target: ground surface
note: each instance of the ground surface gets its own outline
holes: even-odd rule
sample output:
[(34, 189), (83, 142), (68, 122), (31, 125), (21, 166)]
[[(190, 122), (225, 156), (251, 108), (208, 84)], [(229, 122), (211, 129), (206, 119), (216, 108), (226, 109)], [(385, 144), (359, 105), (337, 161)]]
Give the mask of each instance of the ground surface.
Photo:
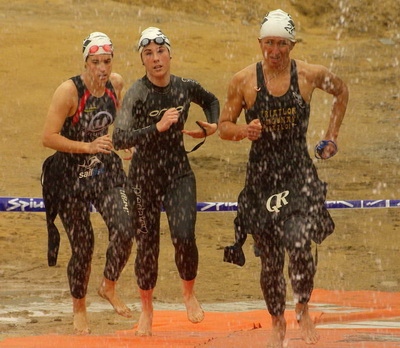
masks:
[[(395, 0), (380, 1), (379, 10), (373, 1), (366, 1), (362, 8), (356, 6), (358, 1), (334, 1), (326, 5), (314, 5), (311, 1), (271, 1), (268, 8), (257, 1), (250, 7), (247, 1), (164, 1), (153, 7), (149, 1), (135, 2), (141, 6), (113, 1), (58, 1), (0, 0), (0, 34), (2, 45), (0, 124), (2, 135), (0, 142), (0, 197), (41, 197), (41, 189), (39, 181), (42, 161), (53, 152), (41, 146), (40, 137), (47, 109), (54, 91), (63, 80), (80, 72), (83, 67), (81, 59), (81, 42), (91, 31), (104, 31), (113, 39), (116, 50), (114, 70), (124, 76), (127, 88), (144, 73), (138, 55), (133, 49), (141, 31), (148, 26), (160, 26), (172, 40), (173, 54), (172, 69), (175, 74), (198, 80), (224, 103), (227, 84), (235, 72), (260, 59), (257, 41), (258, 23), (266, 11), (281, 7), (291, 13), (298, 26), (299, 43), (293, 52), (293, 57), (329, 67), (349, 84), (351, 97), (339, 140), (340, 153), (329, 161), (316, 163), (321, 178), (329, 183), (328, 200), (400, 199), (399, 174), (400, 127), (399, 38), (395, 15), (399, 13), (399, 3)], [(63, 233), (58, 267), (47, 268), (46, 252), (47, 238), (44, 213), (0, 213), (0, 333), (0, 338), (46, 333), (72, 333), (71, 308), (66, 276), (66, 266), (69, 256), (68, 241)], [(357, 210), (331, 210), (338, 229), (318, 248), (319, 262), (314, 287), (331, 290), (370, 290), (400, 292), (400, 270), (398, 266), (400, 243), (400, 208)], [(232, 223), (235, 213), (202, 213), (198, 215), (197, 234), (200, 257), (197, 294), (202, 303), (249, 301), (262, 301), (259, 285), (259, 260), (252, 255), (251, 240), (245, 247), (247, 262), (243, 269), (222, 262), (222, 248), (233, 241)], [(235, 202), (243, 184), (249, 142), (232, 143), (222, 141), (216, 136), (189, 157), (197, 177), (199, 202)], [(88, 296), (90, 319), (94, 333), (101, 334), (131, 328), (138, 317), (136, 283), (133, 274), (134, 252), (120, 280), (120, 293), (135, 311), (134, 320), (125, 320), (115, 315), (107, 303), (97, 298), (96, 289), (101, 277), (107, 240), (106, 228), (98, 215), (92, 214), (96, 237), (96, 247)], [(181, 303), (180, 284), (173, 260), (173, 252), (164, 215), (162, 221), (162, 252), (160, 258), (160, 275), (155, 294), (158, 305)], [(328, 122), (331, 98), (317, 91), (313, 98), (309, 137), (310, 151), (324, 133)], [(194, 107), (186, 128), (195, 128), (195, 120), (204, 118), (198, 107)], [(188, 138), (187, 148), (196, 143)]]

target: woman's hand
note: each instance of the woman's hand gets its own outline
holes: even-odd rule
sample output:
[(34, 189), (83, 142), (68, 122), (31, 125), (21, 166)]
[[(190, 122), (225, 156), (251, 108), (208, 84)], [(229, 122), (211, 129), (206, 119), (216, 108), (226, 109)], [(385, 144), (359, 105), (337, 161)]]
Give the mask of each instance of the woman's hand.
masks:
[(197, 123), (206, 130), (206, 134), (205, 134), (203, 129), (201, 128), (192, 131), (186, 130), (182, 130), (182, 133), (186, 134), (194, 138), (204, 138), (205, 136), (209, 136), (215, 133), (218, 127), (219, 126), (215, 123), (210, 124), (210, 123), (202, 121), (198, 121), (195, 123)]
[(94, 154), (95, 153), (104, 153), (109, 154), (113, 148), (112, 141), (110, 136), (109, 134), (96, 138), (93, 142), (89, 143), (89, 146), (88, 153)]
[(160, 132), (164, 132), (168, 130), (172, 125), (173, 124), (178, 122), (180, 112), (175, 108), (171, 108), (171, 109), (166, 110), (160, 121), (156, 123), (157, 130)]

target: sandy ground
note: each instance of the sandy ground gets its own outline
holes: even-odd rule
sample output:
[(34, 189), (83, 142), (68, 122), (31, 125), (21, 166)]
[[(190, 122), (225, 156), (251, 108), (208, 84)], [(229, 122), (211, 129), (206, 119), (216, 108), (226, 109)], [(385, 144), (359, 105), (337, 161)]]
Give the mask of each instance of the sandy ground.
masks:
[[(151, 1), (142, 6), (110, 1), (60, 1), (0, 0), (1, 80), (0, 126), (2, 130), (0, 157), (0, 197), (41, 197), (41, 189), (39, 181), (42, 161), (53, 152), (41, 146), (40, 137), (47, 109), (54, 91), (63, 80), (80, 72), (83, 67), (81, 56), (81, 42), (91, 31), (104, 31), (113, 39), (116, 50), (114, 70), (124, 76), (127, 88), (144, 73), (138, 55), (133, 49), (141, 30), (152, 25), (161, 27), (171, 39), (173, 50), (172, 71), (177, 75), (197, 79), (224, 102), (228, 82), (236, 71), (260, 59), (257, 41), (258, 23), (264, 13), (279, 7), (291, 12), (299, 27), (299, 42), (292, 54), (294, 58), (328, 66), (348, 83), (351, 97), (339, 140), (339, 154), (328, 161), (316, 162), (321, 178), (329, 183), (328, 200), (399, 199), (400, 101), (398, 24), (391, 19), (399, 5), (396, 0), (382, 1), (394, 11), (370, 12), (372, 3), (366, 1), (365, 12), (354, 5), (355, 1), (334, 2), (329, 5), (311, 5), (313, 1), (303, 1), (301, 6), (294, 1), (271, 1), (268, 9), (256, 0), (252, 10), (241, 1), (206, 1), (203, 7), (184, 0), (167, 2), (161, 7), (151, 6)], [(69, 256), (69, 245), (63, 233), (58, 267), (48, 268), (46, 257), (47, 236), (44, 213), (0, 213), (0, 338), (49, 333), (72, 333), (72, 313), (66, 275), (66, 266)], [(318, 249), (319, 261), (314, 287), (333, 290), (370, 290), (400, 292), (398, 257), (400, 246), (400, 208), (356, 210), (331, 210), (338, 228)], [(222, 262), (222, 248), (233, 241), (232, 223), (235, 213), (202, 213), (198, 215), (197, 234), (200, 258), (197, 292), (200, 301), (210, 306), (214, 303), (246, 301), (263, 305), (259, 282), (259, 260), (253, 256), (251, 241), (245, 245), (247, 264), (241, 268)], [(235, 201), (243, 185), (249, 142), (223, 142), (217, 136), (208, 139), (202, 148), (189, 156), (197, 177), (199, 202)], [(102, 274), (108, 233), (98, 214), (92, 214), (96, 237), (96, 247), (88, 296), (90, 319), (94, 333), (101, 334), (131, 328), (138, 317), (138, 298), (133, 270), (134, 251), (120, 281), (119, 288), (122, 296), (135, 312), (133, 320), (126, 320), (114, 314), (107, 302), (97, 298), (96, 289)], [(158, 308), (181, 302), (180, 282), (173, 260), (173, 252), (164, 215), (162, 221), (162, 250), (160, 258), (160, 275), (155, 294)], [(331, 98), (321, 92), (316, 92), (313, 99), (309, 136), (310, 151), (324, 133), (328, 122)], [(195, 105), (186, 128), (195, 127), (194, 120), (205, 118)], [(194, 146), (195, 140), (187, 139), (187, 148)]]

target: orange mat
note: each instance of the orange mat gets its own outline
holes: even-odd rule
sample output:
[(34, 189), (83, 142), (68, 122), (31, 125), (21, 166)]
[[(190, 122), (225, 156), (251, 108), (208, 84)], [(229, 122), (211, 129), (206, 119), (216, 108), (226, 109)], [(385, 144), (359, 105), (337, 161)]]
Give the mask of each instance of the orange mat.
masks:
[[(136, 337), (133, 330), (119, 331), (112, 335), (89, 335), (85, 336), (71, 335), (51, 335), (9, 338), (0, 343), (0, 347), (15, 348), (68, 348), (72, 347), (93, 348), (111, 347), (115, 348), (166, 347), (176, 348), (185, 347), (208, 347), (220, 348), (233, 347), (238, 348), (242, 347), (251, 348), (265, 347), (271, 328), (269, 316), (266, 310), (259, 310), (235, 313), (207, 312), (204, 321), (198, 325), (188, 322), (185, 312), (177, 311), (158, 311), (154, 312), (153, 337)], [(314, 290), (310, 305), (312, 316), (315, 320), (321, 337), (320, 342), (315, 346), (325, 348), (347, 348), (370, 348), (374, 347), (385, 348), (400, 347), (400, 293), (389, 293), (361, 291), (354, 292)], [(293, 311), (287, 310), (286, 315), (288, 324), (287, 337), (287, 347), (311, 347), (302, 342)]]

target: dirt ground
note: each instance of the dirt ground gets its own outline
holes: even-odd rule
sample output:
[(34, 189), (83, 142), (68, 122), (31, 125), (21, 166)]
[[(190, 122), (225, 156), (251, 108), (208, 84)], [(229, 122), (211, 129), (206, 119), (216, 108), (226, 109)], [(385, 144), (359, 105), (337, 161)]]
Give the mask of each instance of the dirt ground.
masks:
[[(2, 131), (0, 154), (0, 197), (41, 197), (40, 175), (42, 161), (54, 151), (42, 147), (40, 140), (43, 124), (52, 95), (59, 83), (83, 70), (81, 42), (91, 31), (104, 31), (111, 37), (116, 49), (114, 70), (124, 77), (127, 89), (144, 72), (134, 47), (141, 31), (148, 26), (160, 26), (172, 41), (172, 70), (174, 74), (198, 80), (224, 103), (227, 84), (234, 73), (261, 58), (257, 41), (260, 19), (270, 10), (281, 8), (291, 13), (298, 26), (298, 42), (291, 57), (327, 66), (346, 81), (350, 90), (350, 101), (340, 134), (338, 155), (327, 161), (316, 163), (321, 178), (329, 183), (328, 200), (400, 199), (399, 175), (400, 141), (399, 23), (395, 17), (400, 11), (398, 0), (365, 1), (361, 8), (356, 0), (336, 1), (314, 5), (312, 0), (264, 2), (256, 0), (251, 7), (246, 0), (166, 1), (135, 1), (116, 2), (109, 0), (78, 1), (74, 0), (18, 0), (10, 1), (0, 0), (1, 80), (0, 127)], [(69, 258), (69, 244), (63, 232), (58, 265), (52, 269), (46, 265), (47, 235), (44, 213), (0, 213), (0, 338), (50, 333), (72, 333), (72, 313), (65, 269)], [(400, 271), (398, 264), (400, 245), (400, 209), (330, 210), (338, 228), (318, 249), (319, 260), (315, 288), (343, 290), (374, 290), (392, 292), (400, 292)], [(253, 255), (251, 238), (245, 246), (247, 262), (243, 269), (222, 262), (222, 248), (233, 241), (233, 213), (198, 213), (197, 236), (200, 255), (199, 273), (196, 287), (199, 300), (211, 307), (213, 303), (263, 300), (259, 284), (259, 260)], [(198, 202), (235, 202), (244, 182), (246, 161), (250, 143), (246, 140), (236, 143), (224, 141), (215, 136), (208, 139), (204, 146), (189, 156), (197, 178)], [(96, 237), (96, 247), (88, 295), (89, 315), (94, 334), (103, 334), (131, 328), (138, 317), (138, 297), (133, 269), (134, 251), (118, 286), (122, 296), (136, 312), (133, 320), (120, 319), (95, 293), (101, 278), (107, 241), (107, 231), (98, 214), (92, 214)], [(165, 219), (162, 215), (162, 240), (159, 281), (155, 293), (158, 306), (181, 303), (180, 281), (173, 260), (173, 252)], [(308, 140), (310, 152), (326, 130), (332, 98), (318, 91), (314, 94)], [(194, 106), (186, 128), (195, 128), (195, 120), (204, 118), (199, 108)], [(195, 144), (195, 140), (187, 139), (187, 149)]]

